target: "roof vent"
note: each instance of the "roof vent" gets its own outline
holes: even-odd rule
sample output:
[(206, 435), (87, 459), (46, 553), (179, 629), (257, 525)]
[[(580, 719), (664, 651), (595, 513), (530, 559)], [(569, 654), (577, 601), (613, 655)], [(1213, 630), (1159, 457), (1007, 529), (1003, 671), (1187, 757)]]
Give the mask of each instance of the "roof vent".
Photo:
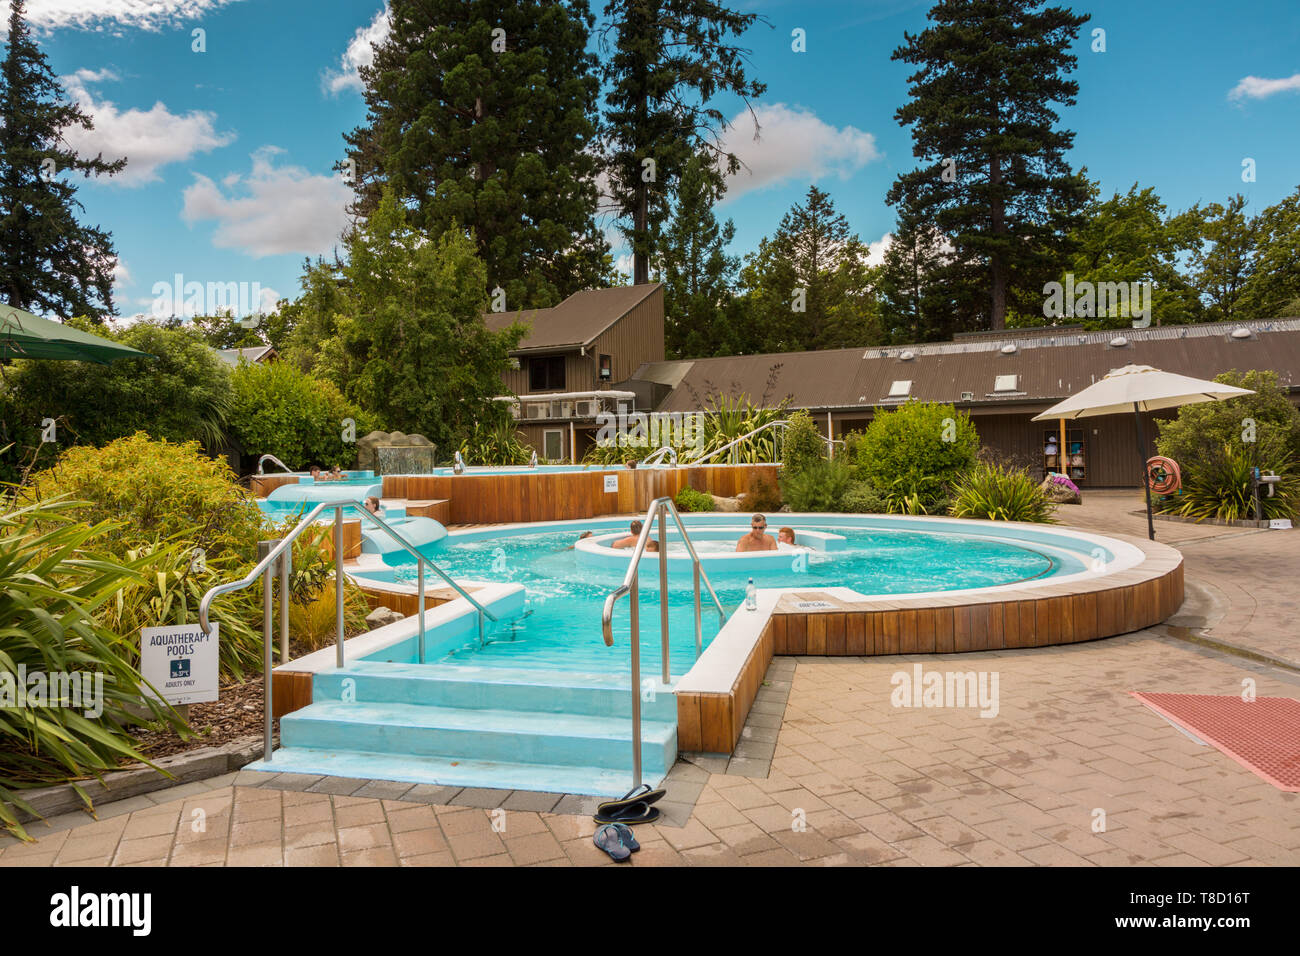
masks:
[(1000, 350), (1002, 354), (1013, 354), (1017, 352), (1017, 346), (1013, 343), (1006, 343)]
[(913, 360), (916, 356), (914, 351), (910, 350), (905, 350), (899, 354), (899, 359), (903, 361), (908, 361)]
[(1235, 339), (1243, 339), (1250, 338), (1251, 334), (1250, 330), (1244, 327), (1238, 327), (1231, 332), (1231, 337)]
[(1110, 346), (1116, 348), (1121, 348), (1125, 347), (1129, 344), (1127, 339), (1123, 336), (1115, 336), (1109, 343)]
[(970, 391), (962, 391), (961, 394), (961, 402), (972, 402), (974, 399), (974, 393)]

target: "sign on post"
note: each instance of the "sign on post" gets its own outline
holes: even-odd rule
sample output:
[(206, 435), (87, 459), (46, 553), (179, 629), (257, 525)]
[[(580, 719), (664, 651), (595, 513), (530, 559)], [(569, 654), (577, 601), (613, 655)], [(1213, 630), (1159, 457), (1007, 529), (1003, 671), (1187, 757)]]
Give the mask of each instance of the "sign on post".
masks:
[(218, 642), (219, 623), (213, 622), (211, 636), (204, 633), (197, 623), (141, 628), (141, 674), (157, 693), (146, 688), (146, 692), (173, 705), (209, 702), (218, 700), (219, 673)]

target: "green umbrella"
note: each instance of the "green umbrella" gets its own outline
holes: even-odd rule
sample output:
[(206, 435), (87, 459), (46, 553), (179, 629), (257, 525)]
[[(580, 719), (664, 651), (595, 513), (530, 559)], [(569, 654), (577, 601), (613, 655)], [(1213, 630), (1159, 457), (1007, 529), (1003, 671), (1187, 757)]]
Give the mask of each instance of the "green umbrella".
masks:
[(0, 359), (18, 358), (60, 360), (76, 360), (107, 364), (117, 359), (131, 357), (150, 357), (148, 354), (110, 340), (40, 317), (10, 306), (0, 304)]

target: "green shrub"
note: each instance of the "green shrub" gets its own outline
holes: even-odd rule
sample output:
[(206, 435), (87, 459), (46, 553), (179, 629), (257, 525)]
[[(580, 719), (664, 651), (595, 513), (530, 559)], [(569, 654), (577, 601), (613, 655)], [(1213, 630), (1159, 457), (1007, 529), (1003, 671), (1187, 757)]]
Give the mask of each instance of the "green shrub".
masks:
[(477, 422), (472, 430), (461, 443), (459, 449), (465, 461), (477, 465), (507, 466), (528, 464), (531, 459), (531, 449), (520, 440), (514, 421), (506, 420), (495, 423)]
[[(91, 526), (76, 520), (79, 504), (68, 500), (32, 502), (0, 513), (0, 669), (17, 685), (20, 666), (27, 674), (102, 674), (103, 713), (87, 715), (84, 708), (55, 704), (0, 707), (0, 825), (24, 837), (14, 809), (32, 810), (20, 797), (22, 790), (115, 768), (125, 760), (139, 760), (128, 729), (135, 721), (126, 708), (143, 702), (154, 718), (178, 729), (182, 726), (170, 707), (142, 696), (142, 678), (131, 662), (138, 635), (116, 631), (96, 619), (101, 609), (124, 587), (145, 582), (158, 569), (155, 556), (123, 561), (101, 547), (112, 525), (101, 522)], [(89, 807), (90, 800), (81, 788), (77, 790)]]
[(228, 419), (229, 433), (239, 442), (246, 456), (275, 455), (291, 467), (303, 470), (310, 464), (350, 466), (356, 459), (356, 441), (344, 442), (344, 422), (351, 419), (353, 436), (366, 434), (376, 428), (374, 420), (345, 399), (333, 384), (316, 379), (285, 361), (263, 364), (242, 363), (232, 374), (232, 401)]
[(826, 459), (826, 445), (808, 411), (800, 410), (789, 416), (782, 443), (783, 469), (789, 472), (800, 472), (812, 467)]
[(689, 487), (684, 487), (678, 493), (674, 500), (676, 506), (679, 511), (694, 512), (711, 512), (715, 510), (715, 503), (711, 495), (701, 492)]
[(975, 465), (979, 449), (978, 434), (968, 415), (959, 413), (952, 404), (909, 402), (892, 411), (880, 410), (860, 440), (855, 442), (857, 478), (869, 482), (891, 501), (891, 510), (912, 513), (932, 513), (947, 494), (946, 488), (961, 474)]
[[(1199, 461), (1194, 470), (1187, 472), (1180, 493), (1163, 501), (1160, 512), (1202, 520), (1212, 518), (1223, 520), (1253, 519), (1255, 515), (1255, 501), (1252, 483), (1254, 460), (1250, 450), (1225, 444), (1207, 460)], [(1266, 489), (1261, 489), (1260, 499), (1265, 520), (1276, 518), (1296, 518), (1300, 507), (1300, 479), (1296, 476), (1293, 462), (1288, 460), (1273, 465), (1271, 469), (1283, 479), (1275, 487), (1274, 497), (1267, 497)]]
[(950, 512), (954, 517), (1027, 522), (1052, 522), (1055, 507), (1046, 497), (1039, 484), (1024, 469), (1004, 468), (981, 461), (957, 479), (952, 488), (953, 496)]
[[(1300, 459), (1300, 411), (1292, 405), (1273, 371), (1239, 373), (1234, 370), (1216, 376), (1215, 381), (1253, 390), (1256, 394), (1221, 402), (1206, 402), (1181, 407), (1173, 420), (1158, 420), (1159, 436), (1156, 443), (1159, 453), (1178, 462), (1185, 476), (1192, 477), (1201, 463), (1214, 463), (1215, 469), (1224, 466), (1223, 447), (1248, 448), (1259, 466), (1267, 470), (1287, 461)], [(1249, 435), (1248, 419), (1254, 422), (1254, 442), (1244, 441)]]
[(853, 480), (851, 467), (841, 459), (832, 461), (823, 459), (800, 470), (783, 469), (781, 487), (785, 503), (795, 512), (829, 512), (841, 510), (842, 499), (851, 487)]
[(775, 469), (756, 469), (750, 472), (744, 497), (744, 505), (746, 509), (758, 512), (768, 512), (780, 510), (783, 502)]
[(839, 504), (840, 510), (850, 513), (869, 513), (880, 514), (889, 512), (889, 501), (868, 483), (854, 480), (844, 494)]
[(124, 555), (126, 548), (148, 545), (187, 534), (193, 547), (203, 547), (209, 561), (230, 551), (247, 560), (254, 557), (263, 517), (250, 495), (235, 483), (235, 476), (224, 461), (202, 455), (196, 442), (176, 443), (152, 440), (142, 432), (98, 448), (77, 446), (62, 453), (53, 467), (35, 478), (33, 486), (36, 497), (49, 498), (66, 495), (83, 503), (77, 512), (84, 521), (97, 522), (107, 519), (121, 523), (118, 529), (108, 533), (108, 540), (119, 542), (116, 552)]

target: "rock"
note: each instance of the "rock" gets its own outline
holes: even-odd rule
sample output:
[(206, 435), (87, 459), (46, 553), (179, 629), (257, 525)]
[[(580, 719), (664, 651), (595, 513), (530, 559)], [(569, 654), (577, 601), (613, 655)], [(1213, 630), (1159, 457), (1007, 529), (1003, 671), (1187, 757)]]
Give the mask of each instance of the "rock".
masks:
[(365, 618), (367, 625), (372, 629), (376, 629), (403, 620), (405, 616), (398, 612), (386, 607), (381, 607), (374, 610), (369, 614)]
[(356, 441), (358, 460), (357, 467), (362, 470), (377, 471), (377, 448), (381, 446), (416, 447), (434, 447), (434, 443), (424, 436), (417, 434), (408, 435), (398, 431), (386, 433), (381, 431), (373, 431)]
[(1056, 504), (1081, 504), (1081, 495), (1076, 491), (1071, 490), (1069, 486), (1056, 482), (1049, 478), (1045, 478), (1040, 488), (1049, 501)]
[(733, 513), (741, 511), (742, 506), (741, 497), (726, 497), (710, 495), (714, 503), (716, 511)]

